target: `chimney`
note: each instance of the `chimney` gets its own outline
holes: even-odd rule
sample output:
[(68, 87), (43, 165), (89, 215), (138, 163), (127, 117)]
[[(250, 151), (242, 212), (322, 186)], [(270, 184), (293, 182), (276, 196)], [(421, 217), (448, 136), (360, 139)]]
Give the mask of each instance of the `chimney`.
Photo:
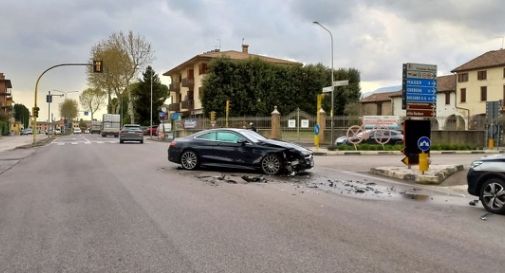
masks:
[(249, 45), (245, 44), (242, 44), (242, 52), (248, 54), (248, 49)]

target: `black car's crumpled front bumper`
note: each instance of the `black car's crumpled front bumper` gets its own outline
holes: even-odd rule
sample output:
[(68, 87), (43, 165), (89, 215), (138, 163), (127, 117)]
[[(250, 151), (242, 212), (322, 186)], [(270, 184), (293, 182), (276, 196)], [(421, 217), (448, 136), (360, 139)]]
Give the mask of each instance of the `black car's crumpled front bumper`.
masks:
[(298, 171), (312, 168), (314, 165), (314, 161), (313, 154), (311, 153), (303, 155), (305, 154), (287, 156), (285, 160), (285, 168), (289, 171)]

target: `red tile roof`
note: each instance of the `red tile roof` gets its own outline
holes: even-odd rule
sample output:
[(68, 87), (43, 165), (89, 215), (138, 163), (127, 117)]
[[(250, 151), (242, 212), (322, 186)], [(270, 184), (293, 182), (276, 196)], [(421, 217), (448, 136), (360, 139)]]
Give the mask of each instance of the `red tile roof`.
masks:
[(224, 51), (214, 50), (201, 54), (197, 55), (187, 61), (182, 63), (175, 67), (162, 74), (165, 76), (169, 76), (173, 73), (195, 63), (195, 62), (205, 60), (210, 61), (211, 59), (225, 57), (229, 58), (233, 60), (246, 60), (252, 58), (257, 58), (265, 62), (269, 63), (291, 65), (302, 65), (301, 63), (275, 58), (254, 54), (247, 53), (233, 50)]
[(489, 51), (452, 70), (451, 72), (461, 72), (480, 69), (487, 68), (502, 66), (505, 66), (505, 49), (501, 49), (499, 50)]
[(457, 78), (455, 74), (451, 75), (441, 76), (437, 77), (437, 92), (442, 92), (455, 91), (456, 89), (456, 78)]

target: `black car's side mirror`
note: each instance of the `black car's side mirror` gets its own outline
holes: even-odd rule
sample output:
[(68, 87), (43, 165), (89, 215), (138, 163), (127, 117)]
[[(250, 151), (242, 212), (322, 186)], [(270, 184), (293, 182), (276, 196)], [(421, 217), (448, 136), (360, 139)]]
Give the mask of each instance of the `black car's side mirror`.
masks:
[(237, 143), (242, 144), (240, 145), (244, 146), (249, 142), (247, 140), (243, 139), (240, 140), (239, 139)]

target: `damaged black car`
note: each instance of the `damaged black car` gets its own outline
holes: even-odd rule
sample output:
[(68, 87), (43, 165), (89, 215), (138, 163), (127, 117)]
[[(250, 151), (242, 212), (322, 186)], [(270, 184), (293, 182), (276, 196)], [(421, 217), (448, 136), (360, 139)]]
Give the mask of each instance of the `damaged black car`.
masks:
[(191, 170), (200, 166), (213, 167), (238, 168), (252, 170), (260, 170), (266, 174), (273, 175), (282, 172), (298, 172), (312, 168), (314, 165), (313, 152), (295, 144), (287, 142), (268, 139), (253, 131), (245, 129), (227, 129), (214, 129), (202, 131), (186, 137), (176, 139), (170, 143), (168, 150), (168, 160), (181, 165), (184, 169)]

